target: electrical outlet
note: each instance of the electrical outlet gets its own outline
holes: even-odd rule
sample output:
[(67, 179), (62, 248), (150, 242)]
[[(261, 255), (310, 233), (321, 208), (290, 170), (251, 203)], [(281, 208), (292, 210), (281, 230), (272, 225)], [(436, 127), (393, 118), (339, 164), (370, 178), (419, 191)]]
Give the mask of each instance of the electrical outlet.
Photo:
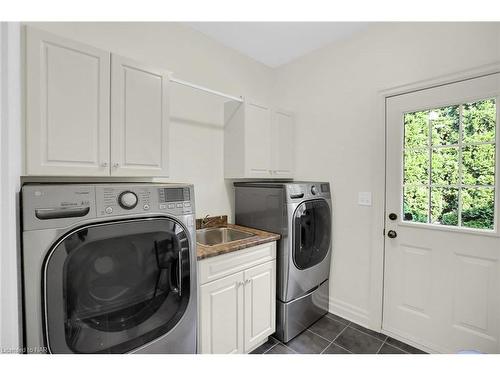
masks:
[(372, 193), (370, 192), (359, 192), (358, 195), (358, 205), (367, 206), (372, 206)]

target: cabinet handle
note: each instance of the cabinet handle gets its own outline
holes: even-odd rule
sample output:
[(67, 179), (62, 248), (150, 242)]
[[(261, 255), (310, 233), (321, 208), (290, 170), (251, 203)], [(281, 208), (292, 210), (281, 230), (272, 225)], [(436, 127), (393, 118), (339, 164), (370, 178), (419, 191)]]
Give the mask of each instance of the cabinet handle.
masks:
[(117, 168), (121, 165), (118, 163), (114, 163), (113, 166), (115, 168)]
[(244, 284), (250, 283), (251, 281), (252, 280), (249, 279), (245, 280)]
[(101, 165), (101, 167), (107, 167), (108, 165), (108, 163), (106, 162), (102, 162)]

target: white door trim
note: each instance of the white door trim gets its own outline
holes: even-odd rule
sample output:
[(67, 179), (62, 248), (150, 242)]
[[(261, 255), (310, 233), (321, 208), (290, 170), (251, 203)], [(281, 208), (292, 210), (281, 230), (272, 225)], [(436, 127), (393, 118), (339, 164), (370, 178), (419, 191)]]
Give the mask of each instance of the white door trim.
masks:
[[(386, 164), (387, 142), (386, 105), (387, 98), (412, 92), (431, 88), (461, 81), (497, 73), (500, 73), (500, 61), (494, 63), (481, 66), (462, 71), (457, 72), (407, 84), (397, 86), (379, 91), (378, 94), (378, 100), (380, 104), (380, 123), (383, 128), (380, 133), (385, 135), (383, 141), (384, 147), (383, 173), (376, 177), (376, 182), (377, 186), (383, 186), (383, 197), (381, 205), (374, 205), (373, 220), (375, 224), (372, 233), (373, 250), (371, 264), (371, 284), (373, 288), (371, 295), (371, 308), (372, 312), (370, 320), (371, 328), (382, 332), (383, 308), (384, 268), (385, 244), (383, 232), (385, 224), (386, 190)], [(403, 337), (398, 337), (401, 341), (405, 341)], [(412, 345), (419, 346), (414, 343), (408, 343)]]
[(15, 352), (21, 345), (21, 313), (19, 264), (20, 254), (20, 221), (19, 202), (20, 180), (23, 166), (22, 159), (22, 123), (21, 46), (21, 24), (16, 22), (0, 22), (0, 182), (0, 307), (0, 347), (9, 352)]

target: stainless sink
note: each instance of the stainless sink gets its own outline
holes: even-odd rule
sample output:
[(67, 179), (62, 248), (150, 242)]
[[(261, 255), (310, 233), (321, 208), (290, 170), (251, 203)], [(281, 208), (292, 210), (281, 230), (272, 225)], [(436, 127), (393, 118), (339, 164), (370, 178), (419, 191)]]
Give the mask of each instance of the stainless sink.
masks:
[(223, 227), (224, 228), (212, 228), (200, 229), (196, 231), (196, 238), (197, 242), (204, 245), (211, 246), (240, 240), (248, 238), (255, 236), (254, 234), (235, 229)]

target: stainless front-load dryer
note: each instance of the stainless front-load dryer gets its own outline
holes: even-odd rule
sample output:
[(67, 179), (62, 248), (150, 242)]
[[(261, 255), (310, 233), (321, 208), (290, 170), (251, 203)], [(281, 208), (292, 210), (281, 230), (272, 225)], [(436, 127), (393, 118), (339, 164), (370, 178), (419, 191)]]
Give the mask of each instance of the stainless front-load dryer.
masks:
[(235, 182), (235, 202), (236, 224), (252, 227), (281, 234), (277, 251), (277, 312), (276, 337), (286, 343), (328, 312), (329, 276), (330, 271), (332, 218), (330, 187), (328, 182), (261, 182)]
[(51, 353), (195, 353), (197, 320), (195, 220), (193, 186), (170, 184), (33, 184), (22, 187), (25, 346), (32, 351), (38, 351), (42, 348)]

